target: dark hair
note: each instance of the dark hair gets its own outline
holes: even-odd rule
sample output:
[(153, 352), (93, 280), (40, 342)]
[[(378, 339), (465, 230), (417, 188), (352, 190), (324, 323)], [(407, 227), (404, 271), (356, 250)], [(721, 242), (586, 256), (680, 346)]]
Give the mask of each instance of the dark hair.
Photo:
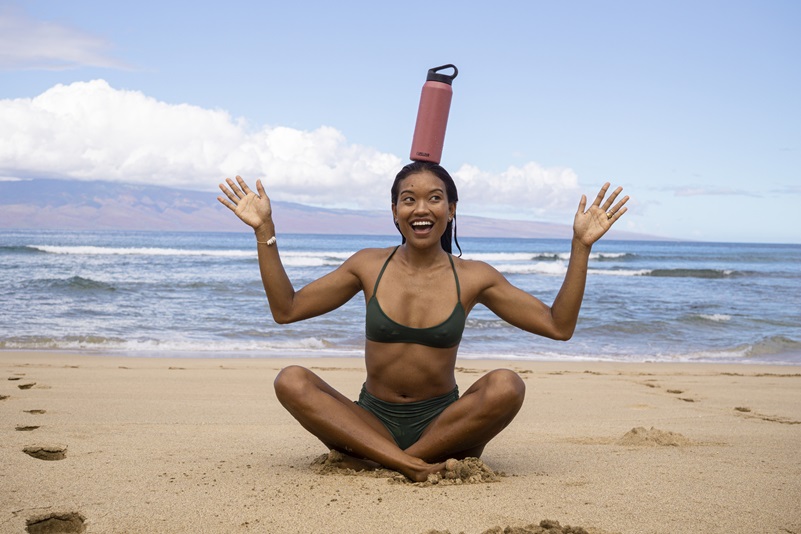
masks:
[[(398, 202), (400, 182), (404, 179), (411, 175), (429, 171), (444, 182), (448, 204), (454, 204), (458, 202), (458, 194), (457, 189), (452, 177), (444, 168), (437, 164), (425, 161), (413, 161), (402, 168), (396, 176), (391, 189), (391, 198), (393, 206)], [(448, 254), (452, 253), (452, 239), (455, 243), (461, 257), (462, 251), (456, 236), (456, 219), (454, 213), (454, 220), (448, 222), (445, 231), (440, 239), (442, 247)], [(406, 239), (402, 234), (402, 243), (405, 243)], [(395, 226), (400, 231), (399, 225), (395, 221)]]

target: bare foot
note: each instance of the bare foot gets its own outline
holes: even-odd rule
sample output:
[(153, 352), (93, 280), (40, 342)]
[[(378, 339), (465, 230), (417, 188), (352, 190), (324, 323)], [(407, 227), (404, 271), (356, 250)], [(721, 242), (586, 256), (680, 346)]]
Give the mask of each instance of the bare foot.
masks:
[(354, 457), (333, 449), (328, 454), (327, 463), (338, 468), (347, 469), (351, 469), (355, 471), (375, 470), (382, 467), (380, 464), (366, 459), (362, 459)]
[(446, 462), (431, 464), (427, 463), (422, 460), (415, 458), (416, 462), (413, 462), (413, 465), (407, 469), (400, 470), (401, 473), (414, 482), (424, 482), (428, 480), (429, 476), (441, 474), (446, 468)]

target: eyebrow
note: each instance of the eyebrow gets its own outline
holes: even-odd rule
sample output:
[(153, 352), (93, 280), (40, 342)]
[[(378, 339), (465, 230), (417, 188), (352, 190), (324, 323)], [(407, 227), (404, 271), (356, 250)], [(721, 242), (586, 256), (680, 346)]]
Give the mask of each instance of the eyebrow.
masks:
[[(438, 192), (443, 194), (445, 193), (444, 189), (440, 188), (433, 188), (426, 193), (428, 194), (432, 194), (430, 193)], [(414, 190), (409, 189), (405, 189), (400, 191), (399, 195), (408, 194), (416, 194)]]

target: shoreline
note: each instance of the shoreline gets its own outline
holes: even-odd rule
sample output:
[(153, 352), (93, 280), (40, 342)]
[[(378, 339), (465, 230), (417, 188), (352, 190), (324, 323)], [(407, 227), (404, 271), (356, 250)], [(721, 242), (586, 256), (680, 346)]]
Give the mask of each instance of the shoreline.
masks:
[[(292, 360), (304, 361), (341, 359), (346, 360), (361, 360), (364, 356), (362, 349), (347, 350), (311, 349), (288, 350), (274, 353), (267, 351), (175, 351), (140, 350), (142, 351), (110, 349), (50, 348), (0, 348), (0, 356), (4, 354), (47, 354), (71, 356), (84, 356), (92, 358), (108, 358), (185, 361), (190, 360), (250, 361), (269, 360), (281, 361)], [(801, 363), (789, 360), (772, 361), (768, 359), (759, 361), (753, 360), (734, 361), (728, 360), (682, 359), (666, 360), (652, 359), (634, 360), (603, 358), (573, 357), (569, 355), (543, 356), (535, 358), (501, 354), (460, 352), (456, 361), (481, 362), (493, 362), (497, 365), (506, 363), (510, 365), (525, 364), (556, 364), (665, 365), (701, 365), (759, 367), (759, 366), (801, 368)], [(792, 358), (801, 358), (792, 352)]]
[[(518, 371), (527, 385), (526, 401), (517, 418), (486, 449), (481, 459), (494, 471), (506, 474), (493, 483), (422, 487), (359, 474), (319, 474), (310, 464), (327, 450), (293, 420), (275, 399), (271, 381), (280, 368), (291, 363), (307, 366), (354, 400), (364, 378), (363, 360), (355, 357), (218, 358), (148, 357), (42, 351), (0, 351), (0, 463), (0, 531), (23, 532), (28, 519), (59, 513), (84, 517), (86, 532), (386, 532), (416, 534), (444, 531), (478, 534), (495, 527), (522, 527), (548, 519), (583, 528), (592, 534), (712, 532), (801, 532), (801, 516), (796, 501), (801, 491), (801, 469), (796, 458), (801, 436), (801, 365), (754, 364), (514, 361), (458, 359), (457, 381), (462, 391), (485, 371), (504, 366)], [(48, 461), (27, 455), (22, 449), (37, 447), (63, 448), (64, 458)]]

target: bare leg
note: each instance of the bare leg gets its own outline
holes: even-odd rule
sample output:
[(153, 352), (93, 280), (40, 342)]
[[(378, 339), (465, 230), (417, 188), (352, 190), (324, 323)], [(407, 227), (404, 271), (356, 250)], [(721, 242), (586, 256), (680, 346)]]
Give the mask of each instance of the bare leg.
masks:
[(354, 456), (371, 460), (403, 474), (414, 481), (425, 481), (428, 475), (444, 470), (444, 462), (430, 464), (401, 450), (381, 422), (370, 413), (354, 403), (307, 369), (299, 366), (290, 366), (279, 372), (274, 383), (277, 398), (281, 403), (300, 424), (329, 447), (343, 451)]
[(479, 457), (487, 443), (505, 428), (512, 420), (522, 406), (525, 393), (525, 384), (517, 374), (510, 370), (500, 369), (488, 373), (475, 382), (462, 396), (439, 415), (429, 426), (418, 441), (406, 449), (406, 453), (433, 463), (451, 458)]

